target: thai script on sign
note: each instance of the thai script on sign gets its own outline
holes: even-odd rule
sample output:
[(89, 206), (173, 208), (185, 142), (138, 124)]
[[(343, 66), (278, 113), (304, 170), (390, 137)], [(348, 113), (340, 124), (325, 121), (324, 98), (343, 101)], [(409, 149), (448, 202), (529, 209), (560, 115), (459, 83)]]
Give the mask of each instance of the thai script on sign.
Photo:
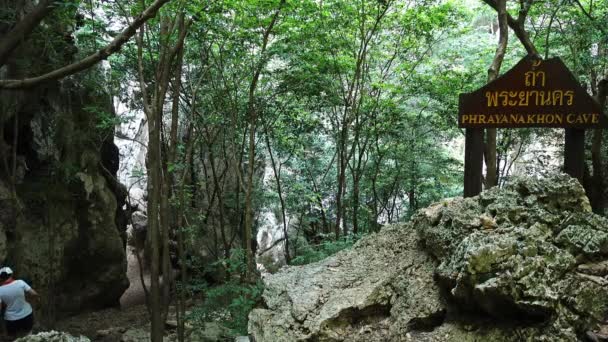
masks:
[(608, 126), (608, 117), (604, 116), (600, 107), (578, 82), (562, 61), (557, 57), (545, 60), (540, 60), (532, 56), (526, 56), (512, 68), (504, 74), (476, 91), (459, 95), (459, 106), (458, 123), (461, 128), (482, 128), (561, 127), (582, 129)]
[[(562, 90), (532, 90), (506, 91), (487, 91), (485, 95), (487, 99), (487, 107), (499, 107), (497, 106), (509, 107), (535, 105), (536, 106), (563, 106), (564, 102), (568, 106), (572, 106), (574, 101), (574, 92), (570, 90), (566, 91)], [(546, 81), (546, 75), (544, 71), (526, 71), (524, 75), (526, 87), (545, 87)]]
[(487, 99), (487, 107), (496, 107), (500, 106), (507, 107), (526, 106), (530, 105), (541, 106), (562, 106), (565, 104), (569, 106), (573, 106), (574, 95), (574, 91), (552, 90), (548, 91), (538, 90), (527, 90), (523, 91), (486, 91), (485, 95)]

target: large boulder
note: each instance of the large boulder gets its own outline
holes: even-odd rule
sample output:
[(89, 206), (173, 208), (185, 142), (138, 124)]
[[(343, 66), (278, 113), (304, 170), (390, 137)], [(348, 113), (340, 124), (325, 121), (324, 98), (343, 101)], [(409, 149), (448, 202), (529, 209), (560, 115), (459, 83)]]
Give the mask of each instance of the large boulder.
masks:
[[(0, 102), (4, 108), (0, 113), (0, 129), (4, 130), (0, 141), (0, 161), (15, 161), (15, 173), (0, 162), (0, 263), (13, 267), (17, 276), (26, 278), (31, 281), (43, 300), (42, 310), (57, 314), (117, 305), (122, 292), (128, 287), (124, 241), (125, 220), (122, 208), (127, 191), (115, 179), (118, 160), (117, 150), (113, 143), (114, 111), (111, 97), (95, 79), (101, 80), (100, 70), (93, 68), (85, 76), (76, 76), (58, 81), (50, 81), (28, 89), (0, 93)], [(72, 28), (54, 15), (70, 15), (68, 7), (55, 10), (16, 50), (0, 72), (0, 77), (19, 79), (42, 73), (72, 62), (76, 51), (71, 35)], [(27, 13), (37, 2), (32, 0), (18, 1), (0, 0), (7, 24), (18, 19), (20, 13)], [(50, 56), (48, 51), (41, 52), (40, 47), (50, 40), (54, 42), (57, 53)], [(11, 25), (0, 24), (0, 35), (7, 32)]]
[(263, 296), (267, 309), (255, 309), (250, 315), (249, 330), (256, 341), (292, 341), (314, 339), (333, 341), (352, 340), (360, 336), (366, 339), (382, 340), (389, 336), (403, 336), (410, 327), (424, 330), (442, 322), (446, 312), (444, 303), (439, 294), (439, 289), (432, 280), (434, 264), (430, 256), (417, 248), (418, 238), (409, 225), (398, 225), (384, 228), (382, 232), (363, 239), (356, 244), (352, 250), (344, 251), (322, 261), (308, 265), (283, 268), (280, 272), (268, 276), (263, 280), (266, 286)]
[[(122, 228), (117, 226), (117, 215), (120, 211), (117, 193), (113, 191), (112, 177), (103, 166), (103, 160), (97, 145), (88, 136), (96, 118), (87, 112), (86, 106), (91, 103), (108, 104), (89, 92), (63, 94), (47, 88), (37, 99), (39, 107), (28, 108), (23, 118), (32, 120), (22, 128), (21, 135), (33, 137), (28, 140), (24, 139), (18, 143), (28, 167), (22, 180), (15, 187), (14, 197), (10, 189), (10, 180), (3, 180), (0, 175), (0, 193), (11, 193), (11, 198), (0, 198), (0, 202), (9, 204), (11, 217), (2, 219), (3, 230), (0, 234), (0, 248), (3, 234), (7, 241), (5, 250), (0, 251), (0, 256), (6, 256), (5, 263), (13, 267), (18, 277), (25, 277), (31, 280), (35, 288), (55, 311), (61, 313), (100, 308), (117, 304), (121, 295), (128, 286), (126, 275), (126, 258), (122, 236)], [(71, 121), (70, 127), (60, 127), (52, 123), (59, 121)], [(75, 97), (68, 103), (63, 101), (64, 96)]]
[(343, 251), (323, 261), (305, 266), (287, 267), (264, 279), (266, 289), (263, 296), (266, 308), (254, 310), (250, 315), (249, 332), (256, 341), (292, 341), (305, 340), (338, 341), (576, 341), (593, 335), (590, 331), (599, 330), (604, 323), (608, 309), (608, 220), (593, 214), (580, 183), (566, 175), (556, 175), (543, 179), (519, 179), (502, 189), (491, 189), (474, 198), (445, 200), (420, 211), (409, 223), (385, 227), (381, 232), (365, 237), (350, 250)]
[(604, 321), (608, 312), (607, 270), (603, 267), (608, 259), (608, 220), (592, 213), (583, 189), (577, 181), (566, 175), (558, 175), (542, 180), (518, 179), (504, 189), (491, 189), (474, 198), (440, 203), (420, 212), (411, 222), (420, 234), (425, 249), (439, 261), (436, 273), (438, 282), (449, 298), (459, 306), (470, 311), (486, 314), (499, 321), (514, 321), (523, 324), (545, 324), (545, 331), (553, 336), (573, 340), (596, 324)]

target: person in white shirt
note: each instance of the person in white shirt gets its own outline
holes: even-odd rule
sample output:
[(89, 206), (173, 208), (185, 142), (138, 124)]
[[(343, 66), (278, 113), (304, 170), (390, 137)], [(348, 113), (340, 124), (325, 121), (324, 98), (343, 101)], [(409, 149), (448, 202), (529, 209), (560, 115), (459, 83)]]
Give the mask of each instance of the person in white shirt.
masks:
[(34, 320), (32, 307), (26, 299), (26, 293), (35, 297), (39, 296), (38, 293), (22, 280), (15, 280), (13, 277), (13, 272), (11, 268), (3, 266), (0, 270), (0, 300), (2, 305), (6, 307), (4, 315), (5, 324), (7, 332), (12, 338), (26, 335), (30, 333), (32, 329)]

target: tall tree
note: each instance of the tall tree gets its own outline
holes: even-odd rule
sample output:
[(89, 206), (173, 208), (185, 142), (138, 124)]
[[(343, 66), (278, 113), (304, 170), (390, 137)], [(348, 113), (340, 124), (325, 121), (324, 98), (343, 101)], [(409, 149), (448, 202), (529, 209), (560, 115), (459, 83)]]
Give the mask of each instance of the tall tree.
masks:
[(247, 110), (248, 122), (248, 162), (245, 198), (245, 223), (243, 239), (245, 243), (247, 256), (248, 274), (251, 279), (255, 271), (255, 257), (252, 245), (253, 233), (253, 202), (254, 180), (256, 147), (256, 135), (259, 113), (256, 102), (256, 91), (261, 74), (268, 61), (267, 50), (271, 35), (281, 12), (287, 0), (280, 0), (269, 23), (264, 29), (259, 54), (258, 60), (253, 70), (253, 75), (249, 86)]
[[(148, 182), (148, 235), (151, 248), (151, 279), (149, 303), (151, 318), (151, 340), (155, 342), (163, 340), (164, 322), (168, 308), (169, 285), (172, 277), (169, 256), (169, 234), (168, 175), (164, 166), (167, 156), (163, 154), (162, 141), (163, 117), (166, 98), (173, 73), (178, 73), (173, 77), (181, 77), (181, 68), (174, 66), (176, 59), (180, 57), (186, 35), (191, 21), (185, 17), (185, 13), (182, 7), (174, 16), (169, 13), (162, 13), (158, 22), (158, 33), (159, 47), (157, 59), (149, 60), (144, 59), (145, 36), (152, 31), (152, 24), (140, 28), (137, 40), (137, 57), (139, 76), (144, 112), (146, 114), (149, 138), (147, 156)], [(153, 79), (147, 81), (146, 76), (151, 74), (145, 71), (144, 63), (154, 64)], [(161, 287), (160, 280), (161, 268), (164, 279)], [(179, 106), (175, 100), (172, 105)], [(147, 45), (148, 50), (154, 46)], [(151, 52), (147, 56), (154, 56)], [(179, 110), (175, 107), (173, 111)], [(178, 143), (174, 140), (172, 144)]]

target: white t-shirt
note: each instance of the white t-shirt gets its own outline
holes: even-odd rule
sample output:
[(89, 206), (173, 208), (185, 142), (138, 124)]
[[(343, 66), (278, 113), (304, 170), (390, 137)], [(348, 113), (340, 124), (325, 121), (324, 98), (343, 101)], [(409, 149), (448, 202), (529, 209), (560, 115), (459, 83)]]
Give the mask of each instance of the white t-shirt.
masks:
[(32, 307), (25, 299), (25, 292), (31, 291), (31, 287), (28, 284), (21, 280), (15, 280), (9, 284), (0, 286), (0, 301), (6, 304), (7, 308), (5, 314), (5, 320), (12, 321), (21, 319), (32, 313)]

